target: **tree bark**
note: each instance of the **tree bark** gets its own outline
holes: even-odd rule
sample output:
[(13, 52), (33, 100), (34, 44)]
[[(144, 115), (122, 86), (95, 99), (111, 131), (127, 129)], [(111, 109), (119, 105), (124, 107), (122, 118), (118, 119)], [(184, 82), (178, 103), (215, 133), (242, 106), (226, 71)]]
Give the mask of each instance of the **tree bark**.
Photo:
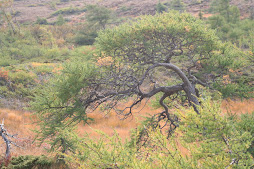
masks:
[(3, 129), (3, 124), (0, 125), (1, 129), (0, 132), (0, 136), (2, 136), (2, 139), (3, 137), (5, 144), (6, 142), (6, 149), (5, 158), (8, 159), (10, 155), (10, 143), (11, 143), (6, 136), (5, 131), (4, 127)]
[(199, 112), (197, 106), (200, 105), (197, 95), (196, 96), (195, 86), (196, 85), (192, 84), (185, 74), (180, 68), (173, 64), (169, 63), (157, 63), (152, 66), (153, 68), (161, 66), (165, 67), (165, 68), (173, 70), (179, 76), (183, 82), (183, 89), (185, 92), (188, 98), (190, 105), (192, 105), (195, 111), (199, 114)]

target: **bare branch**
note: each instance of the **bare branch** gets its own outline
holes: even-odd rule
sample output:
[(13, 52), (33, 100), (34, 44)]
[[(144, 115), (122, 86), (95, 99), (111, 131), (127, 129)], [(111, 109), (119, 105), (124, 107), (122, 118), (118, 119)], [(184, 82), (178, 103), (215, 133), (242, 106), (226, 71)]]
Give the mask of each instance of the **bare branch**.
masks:
[(5, 158), (8, 159), (10, 155), (11, 144), (13, 144), (13, 145), (21, 148), (21, 147), (17, 145), (17, 144), (12, 141), (8, 139), (8, 137), (15, 138), (15, 137), (17, 134), (16, 135), (12, 135), (8, 134), (5, 128), (4, 127), (4, 118), (2, 121), (2, 124), (0, 124), (0, 135), (3, 139), (6, 144), (6, 149)]

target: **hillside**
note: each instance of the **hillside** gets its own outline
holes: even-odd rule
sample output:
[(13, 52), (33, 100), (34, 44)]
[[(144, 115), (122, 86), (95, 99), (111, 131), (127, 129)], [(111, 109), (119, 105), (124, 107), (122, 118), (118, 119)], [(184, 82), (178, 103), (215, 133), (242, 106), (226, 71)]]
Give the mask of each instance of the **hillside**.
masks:
[[(17, 20), (22, 23), (30, 23), (36, 21), (37, 17), (42, 18), (46, 18), (50, 22), (56, 20), (57, 16), (52, 16), (53, 13), (59, 10), (69, 8), (76, 8), (83, 9), (86, 5), (95, 4), (101, 5), (111, 9), (116, 13), (117, 17), (135, 17), (140, 15), (149, 14), (155, 14), (156, 10), (156, 4), (159, 2), (156, 0), (141, 0), (143, 1), (135, 0), (82, 0), (61, 0), (63, 1), (55, 0), (16, 0), (13, 4), (13, 10), (16, 16)], [(201, 9), (208, 16), (211, 0), (203, 0), (199, 1), (195, 0), (184, 0), (185, 7), (187, 12), (191, 13), (197, 16)], [(252, 1), (237, 0), (232, 0), (229, 4), (235, 5), (239, 8), (242, 16), (244, 17), (248, 16), (248, 10), (254, 5)], [(83, 20), (84, 16), (86, 13), (81, 11), (77, 12), (73, 11), (75, 12), (64, 15), (64, 17), (70, 21), (78, 22)], [(163, 0), (160, 2), (166, 4), (166, 6), (170, 6), (171, 2), (170, 0)]]

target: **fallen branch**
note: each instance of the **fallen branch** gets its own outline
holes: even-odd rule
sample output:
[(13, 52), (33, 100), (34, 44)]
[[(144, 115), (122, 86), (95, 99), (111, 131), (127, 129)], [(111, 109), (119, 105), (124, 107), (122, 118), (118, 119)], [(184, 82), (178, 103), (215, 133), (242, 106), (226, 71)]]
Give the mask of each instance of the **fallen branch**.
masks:
[(10, 156), (11, 143), (12, 144), (15, 146), (20, 147), (18, 148), (23, 148), (19, 146), (14, 142), (12, 141), (7, 137), (16, 138), (14, 137), (18, 134), (12, 135), (10, 135), (4, 127), (4, 118), (2, 121), (2, 124), (0, 124), (0, 135), (3, 139), (6, 144), (6, 150), (5, 157), (7, 160)]

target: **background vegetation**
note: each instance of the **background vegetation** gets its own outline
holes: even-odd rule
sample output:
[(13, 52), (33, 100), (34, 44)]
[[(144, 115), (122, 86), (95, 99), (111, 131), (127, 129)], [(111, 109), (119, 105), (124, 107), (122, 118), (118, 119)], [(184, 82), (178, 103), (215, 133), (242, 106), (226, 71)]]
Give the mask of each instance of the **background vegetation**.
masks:
[[(253, 102), (254, 76), (254, 19), (253, 2), (249, 0), (242, 2), (240, 6), (233, 0), (196, 1), (192, 0), (187, 1), (177, 0), (152, 2), (147, 2), (147, 6), (142, 6), (125, 4), (112, 6), (111, 2), (102, 1), (97, 4), (86, 4), (80, 1), (53, 1), (42, 3), (28, 2), (25, 8), (27, 12), (33, 8), (44, 9), (48, 11), (38, 17), (28, 17), (29, 23), (23, 22), (27, 17), (19, 5), (22, 1), (0, 0), (0, 117), (5, 118), (5, 128), (12, 133), (18, 133), (20, 138), (15, 140), (17, 144), (31, 150), (35, 156), (29, 156), (22, 150), (16, 150), (11, 159), (4, 158), (4, 152), (1, 162), (1, 168), (59, 168), (125, 168), (169, 168), (173, 166), (177, 168), (250, 168), (254, 166), (254, 142), (253, 138), (254, 130), (254, 115), (251, 107)], [(177, 118), (177, 127), (169, 137), (166, 128), (161, 129), (165, 121), (158, 121), (156, 114), (161, 112), (161, 106), (158, 99), (162, 97), (161, 93), (146, 103), (142, 102), (140, 107), (147, 106), (142, 113), (134, 111), (133, 115), (137, 121), (128, 123), (116, 119), (126, 117), (114, 114), (108, 102), (100, 106), (95, 104), (90, 107), (84, 107), (85, 96), (89, 96), (90, 82), (97, 80), (100, 75), (109, 75), (111, 63), (125, 63), (123, 58), (110, 58), (117, 55), (114, 51), (116, 46), (121, 48), (130, 47), (133, 43), (128, 40), (137, 35), (144, 41), (150, 30), (160, 29), (160, 25), (156, 17), (150, 17), (151, 25), (144, 19), (139, 19), (141, 14), (152, 14), (168, 12), (173, 12), (178, 20), (175, 28), (181, 35), (180, 28), (187, 34), (203, 29), (214, 33), (211, 38), (219, 44), (212, 47), (214, 51), (208, 62), (202, 60), (198, 63), (199, 67), (192, 73), (202, 81), (209, 79), (208, 87), (197, 86), (200, 97), (199, 116), (188, 106), (184, 92), (180, 92), (165, 99), (164, 103), (170, 108), (170, 113)], [(167, 77), (168, 73), (165, 69), (157, 69), (153, 73), (160, 85), (176, 85), (170, 81), (177, 79)], [(233, 105), (227, 107), (225, 99), (238, 99), (248, 99), (247, 106), (238, 104), (238, 110), (233, 110)], [(114, 134), (103, 131), (90, 132), (89, 126), (99, 129), (110, 127), (115, 129)], [(189, 25), (180, 25), (182, 18), (188, 15), (184, 12), (189, 12), (200, 20), (191, 17), (187, 21)], [(124, 97), (120, 102), (120, 107), (125, 107), (135, 97)], [(188, 61), (182, 56), (172, 61), (182, 63), (182, 70)], [(41, 154), (49, 154), (37, 147), (37, 143), (51, 152), (49, 159)], [(36, 111), (35, 115), (27, 112), (19, 112), (7, 109), (14, 109)], [(138, 68), (135, 60), (126, 70)], [(193, 44), (188, 48), (196, 52), (199, 48)], [(147, 82), (143, 89), (148, 90), (152, 88)], [(118, 135), (124, 127), (127, 131), (122, 135)], [(26, 127), (34, 130), (36, 134), (25, 130)], [(243, 109), (247, 109), (248, 113), (239, 115)], [(98, 115), (88, 112), (93, 109)], [(146, 112), (151, 112), (151, 116), (147, 116)], [(227, 113), (225, 107), (232, 111)], [(151, 44), (145, 44), (151, 49)], [(31, 141), (36, 138), (36, 144)], [(133, 27), (128, 27), (131, 22)], [(141, 39), (133, 39), (136, 42)], [(204, 51), (210, 47), (204, 47)], [(179, 99), (173, 99), (176, 95)], [(37, 121), (36, 125), (31, 123)], [(133, 50), (138, 46), (134, 45)]]

